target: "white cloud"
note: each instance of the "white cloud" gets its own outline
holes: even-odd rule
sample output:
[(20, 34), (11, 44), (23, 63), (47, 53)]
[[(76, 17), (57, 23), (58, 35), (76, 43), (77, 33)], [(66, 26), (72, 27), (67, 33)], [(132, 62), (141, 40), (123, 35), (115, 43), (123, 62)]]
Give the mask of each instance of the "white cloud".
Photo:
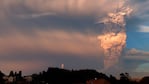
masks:
[(131, 48), (133, 49), (128, 50), (126, 53), (125, 59), (128, 59), (142, 61), (149, 61), (149, 52), (147, 52), (135, 49), (136, 48)]
[(139, 32), (149, 32), (149, 26), (141, 25), (138, 31)]

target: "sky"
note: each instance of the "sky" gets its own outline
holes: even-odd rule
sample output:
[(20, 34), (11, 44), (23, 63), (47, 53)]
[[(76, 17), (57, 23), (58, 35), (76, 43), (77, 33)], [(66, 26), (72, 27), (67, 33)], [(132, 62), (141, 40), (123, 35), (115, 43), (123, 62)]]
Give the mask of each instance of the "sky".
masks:
[[(103, 50), (100, 46), (97, 36), (102, 34), (103, 26), (95, 23), (106, 16), (109, 12), (113, 12), (117, 6), (118, 0), (1, 0), (0, 7), (0, 68), (3, 72), (7, 73), (11, 70), (17, 71), (22, 70), (26, 74), (30, 74), (35, 72), (39, 72), (45, 70), (49, 67), (60, 67), (61, 64), (64, 64), (66, 69), (95, 69), (99, 71), (103, 69)], [(148, 73), (149, 65), (149, 44), (148, 46), (149, 38), (149, 7), (148, 9), (149, 1), (147, 0), (131, 0), (126, 3), (131, 6), (133, 10), (132, 14), (126, 19), (126, 26), (127, 40), (126, 44), (125, 51), (122, 55), (123, 59), (122, 60), (123, 64), (120, 66), (124, 67), (123, 70), (130, 72)]]

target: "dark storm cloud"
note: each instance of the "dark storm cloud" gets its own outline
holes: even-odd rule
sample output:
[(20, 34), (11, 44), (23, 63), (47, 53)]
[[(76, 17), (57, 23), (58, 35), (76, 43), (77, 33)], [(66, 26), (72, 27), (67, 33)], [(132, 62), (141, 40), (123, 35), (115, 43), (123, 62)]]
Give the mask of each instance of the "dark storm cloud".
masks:
[(20, 28), (20, 27), (27, 28), (25, 29), (30, 30), (30, 28), (48, 29), (62, 29), (67, 30), (82, 31), (86, 31), (87, 29), (91, 29), (95, 27), (94, 18), (89, 16), (90, 17), (80, 17), (64, 16), (44, 16), (42, 17), (37, 18), (21, 19), (18, 18), (17, 20), (16, 18), (11, 19), (11, 23), (15, 25)]
[[(76, 0), (78, 1), (70, 0), (63, 0), (58, 3), (56, 2), (59, 0), (55, 1), (49, 0), (50, 1), (45, 1), (39, 0), (34, 3), (33, 4), (34, 0), (28, 1), (30, 0), (23, 1), (19, 1), (15, 0), (11, 1), (6, 0), (1, 2), (4, 3), (2, 11), (8, 20), (7, 22), (9, 22), (8, 24), (4, 23), (7, 25), (10, 25), (17, 26), (17, 28), (22, 29), (29, 29), (37, 27), (42, 29), (45, 28), (45, 29), (50, 28), (60, 28), (61, 26), (61, 29), (72, 30), (85, 31), (88, 29), (94, 30), (91, 28), (95, 28), (95, 32), (96, 31), (96, 27), (95, 25), (96, 21), (100, 19), (96, 17), (101, 17), (106, 14), (108, 13), (106, 12), (113, 11), (114, 7), (115, 6), (111, 5), (111, 8), (103, 9), (101, 9), (105, 7), (105, 4), (109, 4), (110, 3), (105, 0), (103, 0), (98, 3), (100, 1), (96, 0), (92, 1), (93, 2), (82, 0)], [(144, 8), (141, 6), (147, 5), (148, 1), (142, 1), (142, 3), (139, 2), (135, 0), (134, 0), (132, 1), (131, 2), (132, 7), (133, 5), (134, 12), (127, 22), (127, 30), (130, 31), (137, 31), (138, 25), (140, 25), (144, 23), (144, 22), (148, 20), (145, 18), (139, 17), (148, 14), (147, 11), (149, 11), (147, 8), (148, 7)], [(76, 3), (81, 5), (75, 5), (72, 3)], [(110, 4), (115, 4), (117, 3), (115, 2), (114, 2)], [(60, 7), (56, 6), (59, 5), (60, 5)], [(100, 28), (99, 24), (98, 27)], [(52, 5), (52, 6), (49, 5), (53, 4)], [(94, 3), (97, 2), (96, 4)], [(37, 5), (32, 5), (35, 4)], [(95, 5), (90, 5), (93, 4)]]
[[(62, 1), (56, 0), (50, 0), (46, 1), (40, 0), (27, 0), (23, 1), (13, 0), (12, 1), (6, 0), (2, 0), (2, 9), (1, 11), (7, 20), (8, 24), (5, 25), (11, 24), (14, 25), (19, 26), (19, 28), (25, 27), (29, 27), (31, 28), (33, 26), (44, 27), (42, 28), (49, 26), (47, 27), (59, 26), (65, 29), (67, 27), (74, 27), (71, 29), (78, 30), (76, 29), (81, 30), (81, 29), (85, 30), (85, 28), (89, 27), (93, 27), (94, 23), (96, 23), (97, 17), (100, 17), (104, 15), (109, 11), (112, 11), (115, 7), (115, 2), (103, 0), (95, 0), (91, 1), (83, 0), (60, 0)], [(110, 2), (111, 6), (104, 6), (109, 3)]]

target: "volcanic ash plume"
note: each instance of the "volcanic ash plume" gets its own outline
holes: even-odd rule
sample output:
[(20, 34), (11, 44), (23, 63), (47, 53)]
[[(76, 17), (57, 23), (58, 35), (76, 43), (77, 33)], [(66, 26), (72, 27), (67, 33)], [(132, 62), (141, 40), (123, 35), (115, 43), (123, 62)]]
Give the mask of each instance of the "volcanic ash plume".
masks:
[(125, 48), (126, 40), (127, 35), (126, 37), (125, 26), (125, 17), (129, 15), (132, 11), (132, 9), (131, 8), (127, 6), (128, 7), (124, 6), (124, 1), (122, 1), (118, 4), (120, 4), (119, 7), (117, 7), (116, 11), (112, 13), (109, 13), (106, 18), (103, 18), (103, 20), (98, 22), (99, 23), (103, 23), (104, 25), (103, 34), (98, 36), (99, 42), (100, 40), (100, 45), (104, 50), (104, 69), (107, 70), (114, 67), (118, 65), (119, 61), (119, 59), (123, 50)]

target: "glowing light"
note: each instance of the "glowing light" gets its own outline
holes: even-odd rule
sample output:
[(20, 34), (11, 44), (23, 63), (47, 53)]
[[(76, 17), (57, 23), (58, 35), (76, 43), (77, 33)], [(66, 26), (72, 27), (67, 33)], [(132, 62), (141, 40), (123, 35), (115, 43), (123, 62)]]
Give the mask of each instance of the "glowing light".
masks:
[(64, 64), (61, 64), (61, 69), (64, 69)]

